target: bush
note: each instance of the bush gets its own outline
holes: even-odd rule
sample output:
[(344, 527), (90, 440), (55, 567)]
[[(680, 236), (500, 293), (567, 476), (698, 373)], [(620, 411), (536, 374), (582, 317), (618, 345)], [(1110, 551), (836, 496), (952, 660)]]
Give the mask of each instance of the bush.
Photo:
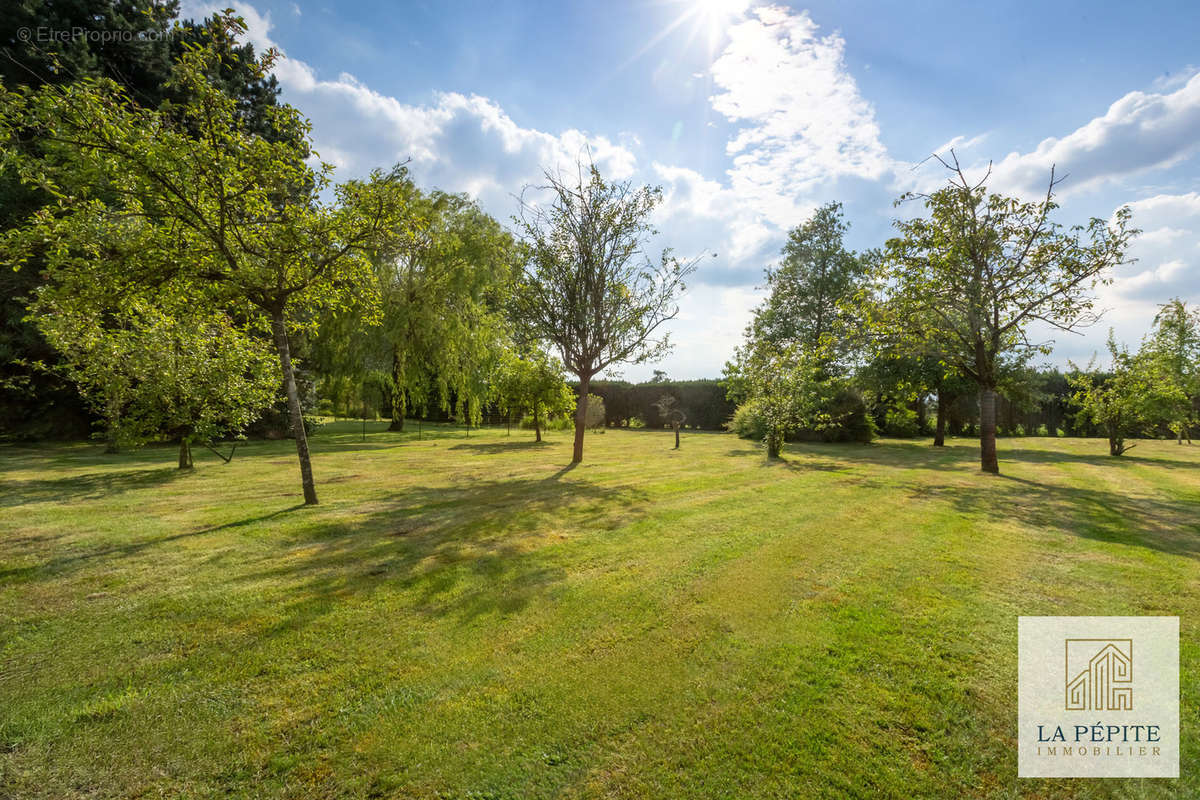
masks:
[(761, 441), (766, 433), (766, 422), (756, 400), (752, 399), (743, 403), (736, 408), (731, 419), (727, 424), (727, 428), (741, 438), (757, 441)]
[(920, 434), (920, 422), (916, 412), (908, 408), (889, 408), (885, 415), (884, 430), (885, 435), (900, 438), (913, 438)]
[(839, 442), (852, 442), (867, 443), (873, 440), (877, 432), (876, 426), (860, 393), (852, 388), (839, 388), (824, 406), (822, 410), (834, 423), (815, 430), (799, 430), (791, 439), (804, 441)]
[[(835, 422), (817, 429), (802, 429), (788, 433), (787, 441), (853, 442), (868, 443), (877, 435), (875, 425), (861, 396), (853, 389), (841, 389), (833, 395), (821, 411)], [(768, 427), (755, 399), (751, 399), (738, 406), (726, 427), (741, 438), (762, 442)]]

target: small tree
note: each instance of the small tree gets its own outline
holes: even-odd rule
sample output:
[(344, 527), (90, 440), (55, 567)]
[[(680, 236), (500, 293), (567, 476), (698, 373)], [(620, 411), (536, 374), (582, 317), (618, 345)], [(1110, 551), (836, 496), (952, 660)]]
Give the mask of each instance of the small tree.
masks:
[(801, 428), (818, 430), (837, 423), (828, 410), (837, 388), (823, 373), (822, 367), (815, 356), (796, 345), (780, 350), (770, 350), (759, 346), (743, 363), (748, 399), (763, 422), (765, 445), (768, 459), (778, 458), (787, 435)]
[(1161, 306), (1155, 318), (1151, 335), (1143, 344), (1141, 353), (1149, 362), (1160, 380), (1173, 387), (1176, 400), (1167, 411), (1168, 425), (1180, 445), (1185, 437), (1191, 442), (1190, 430), (1195, 424), (1197, 402), (1200, 398), (1200, 311), (1188, 308), (1185, 302), (1176, 298)]
[[(602, 430), (606, 423), (606, 411), (604, 402), (602, 398), (593, 394), (588, 394), (576, 403), (584, 406), (584, 423), (586, 428), (590, 430)], [(579, 410), (577, 405), (576, 413), (578, 418)]]
[(500, 410), (507, 415), (515, 413), (531, 413), (537, 443), (542, 441), (542, 427), (549, 416), (572, 411), (575, 397), (563, 379), (561, 363), (537, 349), (524, 354), (508, 351), (503, 354), (493, 384), (493, 398)]
[(580, 164), (576, 180), (547, 173), (547, 190), (554, 199), (547, 205), (523, 202), (519, 226), (528, 245), (528, 259), (519, 299), (521, 313), (533, 336), (557, 349), (566, 368), (579, 379), (572, 462), (582, 462), (585, 430), (587, 426), (589, 381), (600, 371), (617, 363), (640, 363), (663, 356), (670, 347), (662, 326), (678, 314), (677, 298), (684, 289), (684, 279), (695, 267), (696, 262), (681, 263), (666, 249), (656, 264), (646, 253), (654, 231), (649, 218), (662, 199), (661, 189), (606, 182), (592, 163), (586, 169)]
[(678, 399), (674, 396), (663, 394), (654, 404), (659, 414), (673, 429), (675, 436), (675, 449), (680, 449), (680, 428), (686, 420), (686, 415), (679, 406)]
[(1049, 352), (1049, 343), (1030, 341), (1027, 330), (1037, 320), (1061, 331), (1073, 331), (1097, 321), (1090, 289), (1098, 282), (1106, 282), (1109, 270), (1125, 262), (1126, 247), (1136, 231), (1129, 228), (1130, 210), (1121, 208), (1110, 223), (1100, 219), (1067, 229), (1049, 219), (1057, 206), (1052, 197), (1058, 182), (1052, 168), (1046, 196), (1038, 202), (1024, 202), (986, 191), (987, 174), (978, 182), (969, 181), (957, 160), (941, 162), (953, 173), (948, 186), (931, 194), (907, 194), (900, 199), (921, 199), (930, 216), (895, 222), (900, 235), (890, 241), (876, 272), (877, 290), (890, 312), (881, 321), (890, 336), (917, 344), (932, 342), (928, 350), (943, 354), (953, 371), (974, 381), (980, 395), (981, 470), (999, 473), (996, 449), (996, 392), (1004, 369), (1024, 362), (1030, 354)]
[(1108, 342), (1112, 363), (1110, 372), (1105, 375), (1097, 374), (1091, 367), (1085, 372), (1077, 370), (1070, 380), (1074, 393), (1071, 399), (1084, 416), (1104, 431), (1109, 443), (1110, 456), (1119, 456), (1136, 446), (1126, 443), (1127, 438), (1140, 436), (1154, 420), (1160, 418), (1181, 397), (1178, 388), (1155, 380), (1155, 376), (1146, 359), (1130, 355), (1127, 348), (1117, 345), (1110, 331)]
[(191, 310), (171, 314), (144, 303), (133, 303), (116, 313), (90, 309), (44, 292), (35, 306), (40, 330), (63, 357), (63, 370), (105, 421), (108, 449), (141, 443), (159, 435), (170, 435), (179, 441), (179, 469), (192, 468), (192, 442), (207, 443), (227, 433), (239, 433), (275, 400), (278, 384), (267, 342), (236, 329), (222, 313)]

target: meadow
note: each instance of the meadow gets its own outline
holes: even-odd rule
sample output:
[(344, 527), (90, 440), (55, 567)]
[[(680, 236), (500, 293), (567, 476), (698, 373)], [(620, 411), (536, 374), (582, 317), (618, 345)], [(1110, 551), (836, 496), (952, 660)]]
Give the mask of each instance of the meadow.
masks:
[[(977, 441), (884, 440), (868, 445), (789, 445), (781, 461), (768, 462), (757, 446), (727, 434), (685, 432), (678, 452), (669, 432), (611, 430), (587, 436), (585, 462), (570, 468), (570, 432), (553, 432), (539, 445), (528, 431), (435, 429), (398, 434), (346, 422), (326, 426), (310, 439), (322, 505), (302, 507), (292, 442), (250, 442), (227, 464), (199, 449), (194, 471), (177, 471), (170, 446), (104, 456), (96, 443), (0, 447), (0, 796), (16, 798), (122, 797), (763, 798), (798, 797), (1200, 797), (1200, 713), (1200, 447), (1148, 441), (1116, 460), (1101, 440), (1030, 438), (1000, 440), (1001, 476), (980, 474)], [(1180, 615), (1183, 780), (1016, 780), (1016, 634), (1020, 614)]]

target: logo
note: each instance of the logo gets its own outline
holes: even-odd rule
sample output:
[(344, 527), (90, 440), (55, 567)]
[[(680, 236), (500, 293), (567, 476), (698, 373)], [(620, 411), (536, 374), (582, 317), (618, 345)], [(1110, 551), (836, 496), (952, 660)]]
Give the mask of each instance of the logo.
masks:
[(1132, 710), (1133, 706), (1133, 639), (1066, 639), (1065, 658), (1066, 670), (1065, 709), (1071, 711), (1107, 711)]
[(1018, 621), (1018, 776), (1025, 778), (1050, 777), (1179, 777), (1179, 625), (1177, 617), (1020, 617)]

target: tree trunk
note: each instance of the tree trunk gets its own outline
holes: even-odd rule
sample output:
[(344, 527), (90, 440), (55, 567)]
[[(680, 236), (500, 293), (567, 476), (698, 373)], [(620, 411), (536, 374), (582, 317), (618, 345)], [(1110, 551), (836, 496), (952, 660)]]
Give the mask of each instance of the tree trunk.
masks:
[(402, 362), (399, 347), (393, 346), (392, 383), (392, 419), (388, 431), (403, 432), (404, 428), (404, 420), (406, 413), (406, 401), (404, 389), (401, 384)]
[(780, 457), (782, 436), (776, 431), (773, 430), (768, 432), (766, 436), (767, 454), (768, 459), (774, 459)]
[(981, 470), (994, 474), (999, 473), (996, 445), (996, 391), (992, 388), (980, 388), (980, 418)]
[(675, 448), (676, 450), (680, 449), (680, 429), (678, 425), (676, 425), (674, 430), (675, 434)]
[(298, 453), (305, 504), (314, 505), (318, 503), (312, 472), (309, 452), (296, 381), (293, 369), (285, 324), (281, 311), (273, 319), (273, 330), (276, 347), (279, 355), (288, 402), (290, 422)]
[(575, 431), (572, 463), (580, 463), (583, 459), (583, 449), (588, 401), (588, 391), (590, 387), (590, 376), (580, 375), (579, 395), (575, 417)]
[(540, 419), (538, 407), (535, 404), (533, 418), (535, 430), (535, 441), (539, 443), (542, 441), (542, 437), (540, 425)]
[(937, 403), (936, 422), (934, 442), (935, 447), (944, 447), (946, 416), (945, 397), (943, 392), (939, 391), (937, 397)]
[(193, 468), (193, 461), (189, 438), (185, 436), (180, 438), (180, 446), (178, 464), (178, 469), (189, 469)]

